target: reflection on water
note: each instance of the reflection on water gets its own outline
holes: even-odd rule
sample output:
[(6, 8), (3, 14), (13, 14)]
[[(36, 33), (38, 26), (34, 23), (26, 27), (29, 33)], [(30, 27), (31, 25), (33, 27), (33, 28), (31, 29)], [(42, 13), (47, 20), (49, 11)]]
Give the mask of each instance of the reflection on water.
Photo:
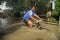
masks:
[(10, 17), (6, 17), (8, 18), (0, 18), (0, 27), (5, 28), (9, 25), (20, 21), (20, 18)]
[(6, 17), (5, 19), (0, 18), (1, 24), (0, 22), (1, 27), (3, 27), (7, 25), (8, 25), (8, 21)]

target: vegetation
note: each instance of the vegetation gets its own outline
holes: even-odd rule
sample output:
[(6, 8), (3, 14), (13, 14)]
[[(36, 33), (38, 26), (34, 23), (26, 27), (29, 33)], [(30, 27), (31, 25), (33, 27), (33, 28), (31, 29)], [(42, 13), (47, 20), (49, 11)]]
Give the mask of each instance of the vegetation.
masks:
[[(7, 6), (12, 7), (13, 7), (13, 10), (7, 13), (11, 14), (10, 13), (14, 15), (14, 13), (18, 12), (19, 13), (24, 10), (26, 11), (26, 10), (30, 8), (31, 5), (35, 5), (36, 7), (36, 13), (39, 15), (46, 15), (46, 14), (49, 8), (50, 9), (51, 9), (51, 5), (50, 0), (0, 0), (0, 5), (1, 3), (1, 2), (6, 1), (7, 1)], [(52, 12), (52, 16), (54, 17), (58, 17), (59, 15), (58, 16), (60, 9), (60, 3), (59, 5), (60, 1), (60, 0), (56, 0), (55, 2), (56, 6), (54, 10)]]
[(56, 4), (55, 8), (56, 7), (54, 11), (53, 9), (53, 14), (54, 16), (58, 16), (60, 9), (60, 1), (58, 0), (54, 3)]

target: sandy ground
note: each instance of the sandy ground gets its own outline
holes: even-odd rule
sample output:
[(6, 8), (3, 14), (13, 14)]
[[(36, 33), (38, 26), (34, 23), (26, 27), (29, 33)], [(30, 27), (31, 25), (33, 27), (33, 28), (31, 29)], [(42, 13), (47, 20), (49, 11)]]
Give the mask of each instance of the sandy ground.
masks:
[(47, 28), (51, 31), (44, 30), (40, 30), (34, 27), (31, 29), (30, 29), (27, 27), (23, 26), (19, 29), (9, 34), (4, 36), (4, 40), (58, 40), (56, 36), (57, 32), (56, 34), (57, 30), (57, 26), (48, 24), (43, 24), (43, 27)]

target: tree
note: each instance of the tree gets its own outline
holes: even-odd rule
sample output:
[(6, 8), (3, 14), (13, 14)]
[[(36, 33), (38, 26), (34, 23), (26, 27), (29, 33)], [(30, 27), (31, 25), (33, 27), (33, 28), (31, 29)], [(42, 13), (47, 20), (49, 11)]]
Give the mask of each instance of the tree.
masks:
[(46, 15), (47, 12), (49, 7), (48, 8), (47, 3), (50, 7), (49, 1), (50, 3), (50, 0), (38, 0), (36, 1), (37, 5), (36, 3), (37, 11), (35, 11), (39, 14), (44, 15)]
[(26, 9), (30, 9), (28, 8), (32, 5), (35, 5), (37, 9), (36, 12), (36, 13), (40, 15), (40, 14), (44, 15), (42, 14), (46, 14), (47, 10), (48, 10), (47, 5), (48, 4), (50, 0), (4, 0), (7, 1), (7, 6), (12, 6), (13, 8), (13, 12), (14, 14), (17, 10), (19, 12)]
[(59, 0), (55, 2), (56, 6), (55, 5), (55, 10), (53, 10), (53, 14), (52, 15), (54, 16), (58, 16), (60, 9), (60, 1)]

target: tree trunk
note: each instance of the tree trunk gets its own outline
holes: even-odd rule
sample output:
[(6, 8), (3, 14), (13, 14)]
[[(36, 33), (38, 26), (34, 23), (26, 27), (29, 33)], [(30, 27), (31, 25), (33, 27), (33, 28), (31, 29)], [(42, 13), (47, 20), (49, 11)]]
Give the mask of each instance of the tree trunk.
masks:
[(59, 28), (60, 26), (60, 15), (59, 17)]

